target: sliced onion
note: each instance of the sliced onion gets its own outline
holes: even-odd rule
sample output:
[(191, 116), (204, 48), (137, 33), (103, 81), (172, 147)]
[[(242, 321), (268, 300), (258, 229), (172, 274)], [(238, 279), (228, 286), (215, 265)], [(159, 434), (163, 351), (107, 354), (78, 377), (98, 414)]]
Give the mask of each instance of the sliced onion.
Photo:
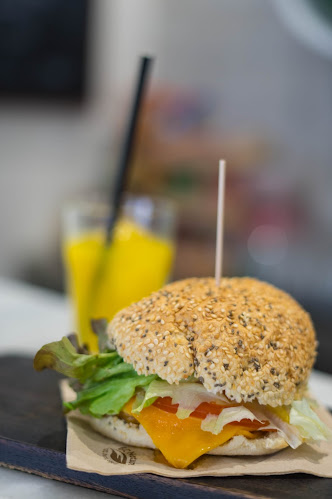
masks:
[(201, 427), (202, 430), (210, 432), (217, 435), (223, 430), (224, 426), (230, 423), (235, 422), (239, 422), (245, 419), (254, 420), (258, 420), (261, 424), (264, 420), (261, 420), (254, 414), (250, 410), (243, 406), (233, 407), (223, 409), (221, 413), (218, 416), (209, 414), (202, 422)]
[(284, 421), (278, 416), (273, 412), (263, 406), (259, 406), (259, 409), (255, 404), (252, 409), (251, 409), (258, 419), (261, 418), (269, 421), (271, 423), (269, 425), (264, 427), (264, 430), (272, 429), (278, 431), (281, 436), (285, 439), (289, 446), (295, 449), (301, 445), (303, 441), (297, 428), (291, 425)]

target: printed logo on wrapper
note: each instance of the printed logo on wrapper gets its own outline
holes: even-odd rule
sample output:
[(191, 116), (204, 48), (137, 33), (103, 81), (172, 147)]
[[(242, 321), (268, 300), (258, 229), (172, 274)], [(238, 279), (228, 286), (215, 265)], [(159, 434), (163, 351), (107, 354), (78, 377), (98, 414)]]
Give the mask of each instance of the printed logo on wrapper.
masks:
[(123, 447), (114, 448), (110, 447), (104, 448), (102, 452), (104, 459), (113, 464), (119, 464), (134, 465), (137, 459), (136, 454), (131, 448), (123, 446)]

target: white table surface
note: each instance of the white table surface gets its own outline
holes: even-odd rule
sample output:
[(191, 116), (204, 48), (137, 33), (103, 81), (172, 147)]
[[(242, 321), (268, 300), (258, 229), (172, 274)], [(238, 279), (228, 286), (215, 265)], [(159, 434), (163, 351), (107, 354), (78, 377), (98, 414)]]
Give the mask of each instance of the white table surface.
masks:
[[(18, 282), (0, 279), (0, 354), (9, 353), (20, 353), (33, 355), (43, 344), (59, 339), (71, 331), (71, 322), (69, 306), (64, 296), (53, 292)], [(14, 470), (0, 468), (0, 499), (22, 499), (22, 497), (29, 497), (51, 499), (65, 498), (80, 499), (114, 498), (115, 496), (43, 478)], [(332, 409), (332, 376), (315, 370), (311, 376), (309, 385), (312, 392), (323, 404)]]

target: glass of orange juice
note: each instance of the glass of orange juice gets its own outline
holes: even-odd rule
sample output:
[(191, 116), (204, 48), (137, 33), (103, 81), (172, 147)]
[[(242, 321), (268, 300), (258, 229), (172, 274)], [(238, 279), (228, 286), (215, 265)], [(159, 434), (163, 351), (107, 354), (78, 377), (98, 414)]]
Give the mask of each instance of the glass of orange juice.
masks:
[(109, 246), (105, 246), (105, 229), (109, 215), (109, 206), (100, 202), (79, 202), (68, 204), (63, 211), (63, 243), (62, 250), (67, 288), (74, 313), (74, 321), (81, 345), (85, 344), (93, 353), (98, 350), (96, 337), (91, 328), (90, 321), (94, 318), (105, 318), (109, 321), (118, 310), (162, 287), (169, 279), (175, 252), (174, 234), (175, 230), (175, 212), (173, 203), (166, 199), (143, 196), (126, 196), (117, 222), (114, 229), (112, 240)]

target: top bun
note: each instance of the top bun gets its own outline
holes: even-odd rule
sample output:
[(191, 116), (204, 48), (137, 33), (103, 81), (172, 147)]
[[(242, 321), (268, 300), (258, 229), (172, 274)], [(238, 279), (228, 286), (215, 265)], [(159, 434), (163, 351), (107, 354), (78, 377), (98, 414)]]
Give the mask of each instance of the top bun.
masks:
[(223, 278), (217, 288), (214, 278), (193, 278), (171, 283), (143, 299), (118, 312), (108, 326), (109, 337), (124, 360), (133, 365), (138, 374), (155, 374), (170, 383), (176, 383), (194, 374), (210, 393), (224, 393), (228, 398), (237, 402), (250, 402), (255, 401), (273, 406), (286, 405), (303, 396), (308, 378), (315, 359), (315, 333), (310, 317), (298, 303), (286, 293), (269, 284), (250, 278)]

